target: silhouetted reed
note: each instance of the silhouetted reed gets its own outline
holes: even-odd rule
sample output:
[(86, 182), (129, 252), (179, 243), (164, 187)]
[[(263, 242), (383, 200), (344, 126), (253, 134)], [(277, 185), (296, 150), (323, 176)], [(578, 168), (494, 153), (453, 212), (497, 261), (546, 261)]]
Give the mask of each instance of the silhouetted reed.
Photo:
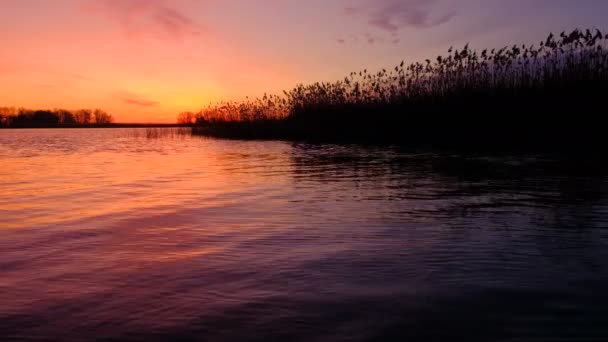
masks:
[(467, 45), (461, 49), (450, 48), (447, 55), (407, 65), (403, 62), (394, 68), (371, 72), (367, 70), (351, 73), (343, 79), (335, 82), (298, 85), (281, 96), (269, 95), (243, 102), (223, 102), (186, 116), (195, 123), (194, 134), (236, 138), (307, 139), (316, 140), (364, 140), (446, 145), (497, 143), (509, 145), (575, 143), (597, 139), (596, 115), (604, 112), (604, 94), (608, 89), (608, 56), (606, 52), (608, 37), (598, 30), (577, 30), (568, 33), (564, 32), (557, 36), (552, 34), (537, 45), (515, 45), (498, 49), (475, 51)]
[(134, 138), (155, 139), (171, 139), (182, 138), (191, 136), (192, 132), (190, 127), (147, 127), (143, 128), (139, 128), (130, 130), (126, 136)]

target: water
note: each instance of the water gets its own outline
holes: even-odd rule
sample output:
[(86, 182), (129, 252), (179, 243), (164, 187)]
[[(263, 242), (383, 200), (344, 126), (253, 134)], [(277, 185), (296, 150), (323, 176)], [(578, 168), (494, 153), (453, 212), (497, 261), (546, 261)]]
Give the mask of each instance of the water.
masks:
[(605, 168), (576, 161), (564, 161), (547, 155), (507, 156), (455, 155), (381, 147), (294, 144), (286, 142), (238, 142), (176, 136), (154, 139), (131, 129), (0, 130), (0, 340), (283, 340), (326, 341), (405, 340), (452, 341), (608, 341), (608, 173)]

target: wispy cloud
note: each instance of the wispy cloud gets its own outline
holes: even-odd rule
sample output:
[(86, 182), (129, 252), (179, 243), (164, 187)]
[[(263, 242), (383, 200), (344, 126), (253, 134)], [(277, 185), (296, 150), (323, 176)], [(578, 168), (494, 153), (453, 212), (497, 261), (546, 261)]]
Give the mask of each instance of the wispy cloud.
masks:
[(380, 37), (374, 35), (368, 32), (368, 33), (365, 34), (365, 38), (367, 42), (367, 43), (372, 45), (378, 42), (379, 43), (385, 42), (384, 41), (384, 39)]
[(166, 0), (91, 0), (86, 7), (112, 20), (118, 22), (129, 36), (150, 35), (160, 39), (182, 39), (191, 36), (198, 36), (204, 31), (203, 27), (181, 11), (176, 6), (176, 1)]
[(127, 104), (146, 107), (156, 107), (160, 105), (160, 102), (148, 99), (139, 95), (126, 91), (123, 91), (115, 93), (115, 97)]
[(399, 30), (404, 27), (427, 28), (441, 25), (451, 20), (455, 15), (455, 11), (449, 4), (450, 0), (369, 0), (357, 7), (349, 6), (344, 8), (346, 13), (352, 15), (363, 15), (367, 17), (368, 23), (372, 26), (387, 32), (393, 35), (397, 35)]
[(355, 6), (346, 6), (344, 9), (346, 14), (355, 14), (359, 12), (359, 8)]
[(76, 81), (87, 82), (94, 82), (95, 80), (85, 75), (78, 73), (66, 71), (54, 71), (50, 70), (52, 71), (48, 71), (49, 73), (65, 79)]

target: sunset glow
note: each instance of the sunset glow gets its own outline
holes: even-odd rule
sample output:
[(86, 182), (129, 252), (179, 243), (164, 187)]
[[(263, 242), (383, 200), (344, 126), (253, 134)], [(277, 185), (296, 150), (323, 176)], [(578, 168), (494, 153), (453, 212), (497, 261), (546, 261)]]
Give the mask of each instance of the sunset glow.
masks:
[(608, 89), (608, 0), (0, 0), (0, 279), (0, 341), (352, 341), (608, 341), (608, 326), (604, 309), (608, 308), (608, 162), (606, 158), (605, 100)]
[[(102, 108), (114, 115), (118, 122), (173, 122), (180, 111), (195, 111), (207, 104), (225, 99), (238, 100), (248, 96), (258, 96), (266, 92), (277, 93), (298, 83), (335, 80), (355, 70), (390, 66), (402, 60), (415, 61), (444, 52), (450, 45), (470, 43), (475, 46), (491, 47), (504, 41), (528, 41), (532, 38), (542, 38), (547, 32), (569, 29), (584, 21), (588, 27), (603, 27), (603, 18), (608, 8), (608, 2), (593, 0), (575, 2), (563, 0), (514, 1), (442, 0), (429, 1), (415, 0), (302, 1), (136, 0), (4, 0), (0, 5), (0, 40), (4, 43), (0, 55), (0, 105), (33, 108)], [(519, 12), (525, 3), (526, 12)]]

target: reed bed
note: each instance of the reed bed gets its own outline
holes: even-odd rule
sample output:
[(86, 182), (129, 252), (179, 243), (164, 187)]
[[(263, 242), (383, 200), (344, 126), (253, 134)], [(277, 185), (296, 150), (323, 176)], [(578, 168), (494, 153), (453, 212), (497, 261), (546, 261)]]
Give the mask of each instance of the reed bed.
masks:
[(498, 49), (472, 50), (468, 44), (461, 49), (450, 48), (447, 55), (407, 65), (403, 62), (393, 68), (372, 72), (365, 70), (351, 73), (343, 79), (335, 82), (299, 85), (281, 95), (265, 95), (261, 98), (240, 102), (223, 102), (206, 108), (192, 115), (195, 124), (193, 134), (240, 138), (332, 140), (367, 140), (447, 145), (497, 143), (506, 144), (545, 144), (589, 142), (598, 137), (597, 119), (604, 113), (604, 95), (608, 90), (608, 37), (599, 30), (575, 30), (551, 35), (536, 45), (514, 45)]

